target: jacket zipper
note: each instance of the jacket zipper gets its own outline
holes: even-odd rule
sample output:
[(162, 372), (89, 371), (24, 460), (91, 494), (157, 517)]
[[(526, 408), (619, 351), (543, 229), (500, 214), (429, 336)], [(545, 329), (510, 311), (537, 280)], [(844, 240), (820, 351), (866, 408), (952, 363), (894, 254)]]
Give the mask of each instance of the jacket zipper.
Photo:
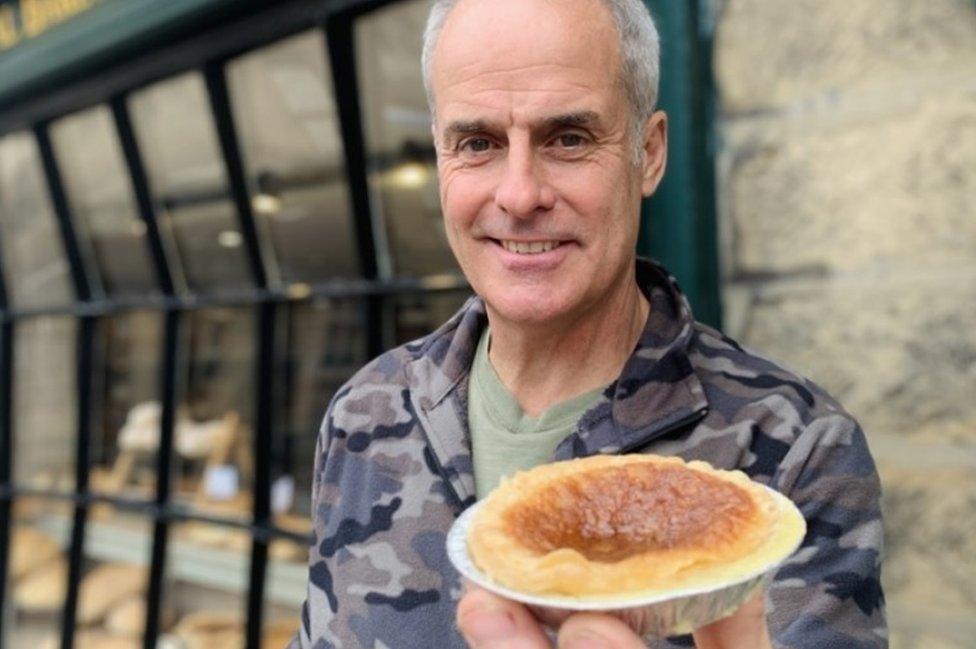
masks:
[(627, 453), (652, 441), (661, 437), (668, 435), (703, 419), (709, 410), (707, 406), (693, 412), (663, 429), (621, 448), (616, 454), (622, 454)]

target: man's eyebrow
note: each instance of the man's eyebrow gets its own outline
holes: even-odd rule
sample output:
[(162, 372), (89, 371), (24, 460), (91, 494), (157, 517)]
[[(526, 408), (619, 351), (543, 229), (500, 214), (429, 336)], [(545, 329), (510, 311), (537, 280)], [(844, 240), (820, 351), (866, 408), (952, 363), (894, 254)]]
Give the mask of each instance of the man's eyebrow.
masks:
[(445, 129), (445, 134), (457, 136), (483, 132), (488, 130), (488, 124), (484, 120), (459, 121), (450, 122)]
[[(597, 112), (588, 110), (581, 110), (548, 117), (542, 120), (542, 124), (548, 128), (592, 126), (601, 122), (600, 116)], [(489, 123), (481, 118), (473, 120), (459, 120), (449, 123), (444, 130), (445, 134), (451, 136), (460, 136), (484, 132), (490, 130)]]
[(544, 122), (549, 128), (560, 127), (574, 127), (591, 126), (600, 122), (600, 117), (597, 112), (584, 110), (553, 116), (545, 119)]

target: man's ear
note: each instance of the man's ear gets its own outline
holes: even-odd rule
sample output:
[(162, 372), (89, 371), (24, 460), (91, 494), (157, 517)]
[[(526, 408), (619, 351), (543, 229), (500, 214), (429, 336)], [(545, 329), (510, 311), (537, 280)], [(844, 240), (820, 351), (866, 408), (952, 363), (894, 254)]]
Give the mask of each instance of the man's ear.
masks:
[(655, 111), (647, 121), (643, 130), (643, 138), (642, 147), (643, 151), (642, 172), (642, 196), (649, 197), (654, 193), (662, 180), (665, 171), (667, 160), (667, 115), (662, 111)]

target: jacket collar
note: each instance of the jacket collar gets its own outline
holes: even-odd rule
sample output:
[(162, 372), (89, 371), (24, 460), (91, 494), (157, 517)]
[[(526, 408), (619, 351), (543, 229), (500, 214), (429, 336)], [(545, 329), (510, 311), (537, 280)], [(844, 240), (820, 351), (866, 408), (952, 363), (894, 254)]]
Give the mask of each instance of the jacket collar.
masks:
[(674, 279), (659, 264), (639, 258), (636, 268), (636, 280), (652, 306), (640, 339), (617, 380), (608, 387), (603, 399), (583, 417), (576, 431), (556, 449), (555, 459), (626, 452), (704, 416), (708, 406), (703, 387), (689, 359), (688, 352), (694, 333), (694, 321), (689, 304)]
[[(638, 258), (636, 269), (636, 280), (651, 304), (649, 317), (636, 347), (617, 380), (608, 387), (603, 396), (581, 419), (575, 431), (557, 447), (554, 459), (566, 459), (602, 453), (626, 452), (704, 416), (707, 406), (704, 390), (689, 360), (687, 351), (693, 335), (694, 321), (687, 301), (674, 280), (659, 264)], [(488, 321), (481, 298), (473, 297), (444, 325), (418, 344), (408, 348), (415, 357), (406, 367), (412, 405), (430, 443), (433, 459), (463, 506), (474, 502), (475, 492), (467, 418), (468, 377), (478, 341)]]

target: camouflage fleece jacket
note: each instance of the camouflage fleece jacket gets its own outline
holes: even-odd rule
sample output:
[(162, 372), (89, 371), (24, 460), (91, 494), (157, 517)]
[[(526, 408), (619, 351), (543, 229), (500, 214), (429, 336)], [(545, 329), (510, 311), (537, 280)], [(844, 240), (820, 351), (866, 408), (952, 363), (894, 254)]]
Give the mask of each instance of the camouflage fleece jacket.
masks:
[[(651, 312), (639, 343), (617, 379), (556, 450), (553, 460), (603, 453), (643, 452), (705, 460), (720, 468), (737, 469), (789, 496), (802, 509), (809, 530), (798, 553), (779, 569), (767, 588), (767, 616), (776, 647), (867, 649), (888, 646), (880, 578), (881, 533), (879, 480), (862, 431), (851, 416), (817, 386), (746, 350), (717, 331), (694, 321), (685, 298), (662, 267), (638, 260), (636, 278), (651, 303)], [(302, 628), (291, 647), (322, 649), (336, 647), (444, 649), (465, 646), (455, 626), (455, 608), (462, 586), (445, 553), (445, 534), (456, 517), (475, 500), (466, 410), (469, 368), (486, 318), (483, 302), (473, 297), (455, 316), (431, 335), (383, 354), (358, 372), (332, 399), (319, 437), (313, 485), (315, 532)], [(694, 646), (689, 635), (650, 644), (661, 648)]]

